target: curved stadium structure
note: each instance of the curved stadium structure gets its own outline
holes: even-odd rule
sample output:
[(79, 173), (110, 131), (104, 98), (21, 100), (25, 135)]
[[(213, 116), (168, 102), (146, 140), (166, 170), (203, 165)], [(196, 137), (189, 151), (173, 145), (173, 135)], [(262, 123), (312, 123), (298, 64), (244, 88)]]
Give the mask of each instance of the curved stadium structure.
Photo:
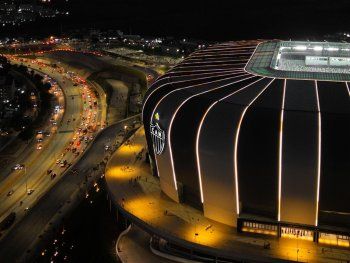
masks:
[(350, 78), (350, 45), (341, 43), (275, 41), (251, 42), (231, 42), (212, 46), (194, 53), (155, 82), (146, 94), (144, 102), (143, 119), (153, 171), (159, 178), (162, 191), (174, 201), (186, 203), (203, 211), (204, 216), (214, 220), (237, 228), (238, 232), (253, 232), (279, 236), (297, 236), (306, 240), (349, 246), (350, 224), (350, 92), (348, 82)]

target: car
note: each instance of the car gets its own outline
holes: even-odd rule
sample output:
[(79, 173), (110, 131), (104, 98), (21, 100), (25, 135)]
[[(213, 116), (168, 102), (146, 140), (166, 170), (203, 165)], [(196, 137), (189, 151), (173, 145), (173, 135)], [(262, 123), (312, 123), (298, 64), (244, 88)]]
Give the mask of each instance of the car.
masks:
[(50, 137), (51, 135), (52, 134), (48, 131), (47, 131), (44, 133), (46, 137)]
[(16, 170), (22, 170), (24, 167), (24, 165), (18, 164), (17, 164), (11, 169)]
[(109, 148), (109, 145), (105, 145), (105, 151), (109, 150), (110, 146)]
[(37, 145), (37, 150), (41, 150), (42, 149), (42, 145), (40, 144)]
[(67, 164), (67, 161), (65, 160), (60, 162), (60, 167), (64, 168)]
[(43, 132), (44, 131), (41, 130), (37, 131), (37, 134), (43, 134)]
[(56, 173), (52, 173), (51, 175), (51, 179), (54, 179), (56, 177)]
[(38, 138), (37, 141), (38, 142), (42, 142), (44, 140), (42, 138)]
[(30, 195), (36, 190), (32, 189), (28, 189), (27, 192), (28, 195)]
[(48, 169), (50, 170), (47, 170), (47, 173), (48, 175), (52, 173), (52, 169)]
[(58, 164), (62, 161), (59, 159), (58, 159), (56, 160), (56, 164)]
[(12, 190), (10, 190), (7, 194), (8, 197), (11, 196), (14, 192), (13, 188)]

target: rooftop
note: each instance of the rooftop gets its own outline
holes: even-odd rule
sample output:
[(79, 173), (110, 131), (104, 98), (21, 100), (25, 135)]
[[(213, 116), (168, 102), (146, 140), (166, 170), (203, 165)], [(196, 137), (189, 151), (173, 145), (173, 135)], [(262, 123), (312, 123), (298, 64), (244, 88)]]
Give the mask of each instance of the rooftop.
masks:
[(245, 70), (255, 75), (280, 78), (295, 79), (319, 80), (332, 81), (350, 81), (350, 44), (346, 43), (328, 42), (314, 42), (292, 41), (280, 41), (274, 40), (260, 43), (257, 47), (247, 64)]

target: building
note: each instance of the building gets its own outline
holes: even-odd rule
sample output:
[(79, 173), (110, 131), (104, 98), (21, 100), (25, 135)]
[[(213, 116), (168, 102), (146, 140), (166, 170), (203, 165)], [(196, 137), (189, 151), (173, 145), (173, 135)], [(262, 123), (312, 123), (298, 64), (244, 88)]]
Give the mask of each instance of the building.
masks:
[(251, 232), (286, 237), (295, 237), (316, 242), (349, 247), (350, 229), (350, 138), (350, 92), (348, 82), (350, 78), (350, 43), (274, 41), (244, 41), (219, 44), (195, 52), (155, 82), (145, 95), (143, 111), (143, 118), (151, 163), (155, 176), (159, 176), (161, 187), (164, 193), (176, 202), (186, 203), (201, 210), (206, 217), (236, 228), (238, 232)]

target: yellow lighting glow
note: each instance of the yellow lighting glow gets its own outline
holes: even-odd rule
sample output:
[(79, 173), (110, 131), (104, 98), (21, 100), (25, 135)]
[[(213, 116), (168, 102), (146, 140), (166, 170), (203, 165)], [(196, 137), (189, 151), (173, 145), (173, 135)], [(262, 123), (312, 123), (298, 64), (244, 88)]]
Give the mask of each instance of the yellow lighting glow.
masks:
[(333, 240), (321, 238), (317, 241), (321, 244), (324, 244), (337, 246), (346, 247), (350, 247), (350, 245), (348, 241), (337, 240)]
[(283, 238), (296, 239), (309, 241), (313, 241), (313, 236), (304, 236), (289, 234), (282, 233), (281, 237)]
[(242, 229), (243, 232), (247, 232), (261, 234), (268, 235), (277, 236), (277, 231), (268, 230), (260, 229), (255, 229), (244, 227)]

